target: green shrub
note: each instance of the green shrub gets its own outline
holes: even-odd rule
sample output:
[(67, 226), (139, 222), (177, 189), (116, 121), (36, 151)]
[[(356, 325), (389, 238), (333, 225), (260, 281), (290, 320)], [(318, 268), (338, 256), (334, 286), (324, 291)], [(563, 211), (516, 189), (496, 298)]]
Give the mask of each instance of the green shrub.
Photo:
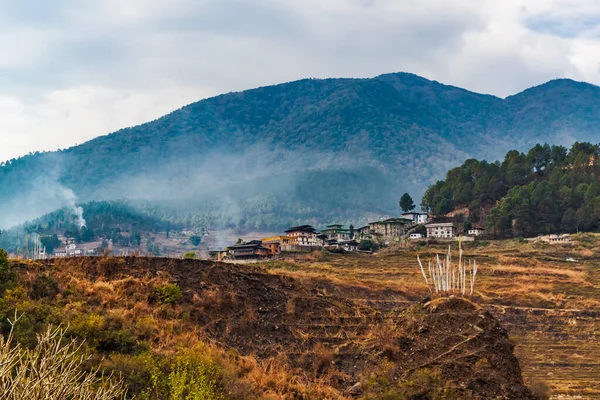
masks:
[(157, 287), (155, 291), (159, 301), (164, 304), (171, 304), (179, 301), (182, 296), (182, 292), (179, 286), (175, 284), (168, 284), (161, 286)]
[(358, 247), (359, 250), (364, 251), (376, 251), (378, 248), (377, 244), (371, 240), (366, 239), (361, 241)]
[(3, 249), (0, 249), (0, 268), (7, 268), (8, 266), (8, 256), (7, 252)]
[(137, 398), (145, 400), (163, 399), (174, 400), (218, 400), (225, 399), (222, 381), (223, 371), (219, 364), (204, 353), (202, 346), (198, 346), (192, 349), (181, 350), (172, 360), (153, 357), (147, 360), (147, 367), (150, 372), (150, 381), (147, 389)]
[(138, 350), (138, 345), (136, 340), (130, 332), (125, 330), (105, 330), (98, 341), (97, 348), (99, 351), (106, 352), (115, 352), (123, 354), (131, 354)]
[(0, 297), (4, 294), (5, 290), (14, 287), (16, 284), (16, 274), (11, 270), (9, 262), (7, 252), (0, 248)]
[(69, 334), (86, 341), (90, 346), (96, 347), (100, 339), (106, 326), (106, 322), (103, 316), (95, 313), (91, 313), (87, 314), (78, 314), (69, 324)]
[(188, 252), (184, 253), (184, 259), (196, 259), (196, 252), (192, 251), (190, 252)]
[(17, 285), (10, 289), (7, 289), (2, 297), (0, 297), (0, 326), (3, 334), (7, 334), (12, 328), (8, 322), (8, 318), (14, 318), (16, 312), (25, 314), (20, 319), (19, 324), (13, 329), (13, 333), (17, 341), (28, 347), (34, 345), (36, 341), (36, 335), (43, 327), (47, 322), (58, 322), (58, 314), (56, 309), (47, 304), (39, 304), (28, 299), (26, 288)]

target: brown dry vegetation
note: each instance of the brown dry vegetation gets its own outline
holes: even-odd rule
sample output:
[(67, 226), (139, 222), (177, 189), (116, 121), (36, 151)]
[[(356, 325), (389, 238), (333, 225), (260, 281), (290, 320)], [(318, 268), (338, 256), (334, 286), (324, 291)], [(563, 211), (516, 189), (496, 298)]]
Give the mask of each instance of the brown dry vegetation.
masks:
[[(600, 236), (592, 234), (576, 235), (575, 243), (571, 245), (553, 245), (526, 243), (518, 241), (502, 241), (471, 245), (467, 244), (465, 248), (468, 257), (476, 259), (480, 265), (474, 301), (492, 312), (509, 331), (522, 366), (525, 380), (539, 391), (548, 386), (554, 398), (600, 398), (600, 335), (598, 319), (600, 315)], [(417, 254), (425, 255), (444, 251), (448, 248), (440, 245), (386, 250), (373, 256), (344, 254), (313, 254), (307, 259), (301, 256), (288, 257), (285, 261), (296, 266), (285, 269), (276, 269), (277, 273), (287, 274), (311, 283), (337, 295), (349, 297), (378, 309), (383, 309), (410, 304), (428, 293), (415, 261)], [(565, 261), (569, 257), (575, 258), (576, 263)]]
[[(426, 293), (413, 263), (407, 261), (415, 252), (400, 255), (393, 253), (370, 257), (316, 253), (297, 260), (272, 262), (264, 268), (198, 261), (143, 258), (88, 258), (52, 260), (47, 262), (12, 264), (17, 276), (7, 287), (0, 302), (0, 311), (9, 312), (17, 308), (29, 317), (16, 335), (26, 346), (34, 331), (47, 323), (69, 323), (69, 335), (84, 339), (96, 363), (101, 363), (107, 372), (122, 374), (132, 394), (147, 399), (162, 398), (179, 383), (192, 376), (199, 376), (200, 398), (263, 399), (340, 399), (352, 397), (348, 389), (358, 382), (362, 384), (361, 392), (353, 395), (369, 399), (382, 398), (532, 398), (521, 379), (520, 368), (507, 334), (490, 314), (472, 303), (458, 299), (439, 299), (418, 305)], [(397, 268), (397, 262), (404, 257), (405, 267)], [(403, 282), (396, 281), (401, 270)]]

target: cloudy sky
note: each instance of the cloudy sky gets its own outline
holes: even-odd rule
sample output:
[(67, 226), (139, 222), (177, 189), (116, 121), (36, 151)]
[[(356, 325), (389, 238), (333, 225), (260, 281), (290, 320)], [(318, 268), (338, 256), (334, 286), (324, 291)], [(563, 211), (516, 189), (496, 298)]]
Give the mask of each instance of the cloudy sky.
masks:
[(593, 0), (203, 0), (0, 0), (0, 161), (38, 150), (64, 148), (119, 129), (151, 120), (191, 102), (220, 93), (310, 77), (369, 77), (396, 71), (412, 72), (434, 80), (504, 97), (553, 78), (566, 77), (600, 84), (600, 6)]

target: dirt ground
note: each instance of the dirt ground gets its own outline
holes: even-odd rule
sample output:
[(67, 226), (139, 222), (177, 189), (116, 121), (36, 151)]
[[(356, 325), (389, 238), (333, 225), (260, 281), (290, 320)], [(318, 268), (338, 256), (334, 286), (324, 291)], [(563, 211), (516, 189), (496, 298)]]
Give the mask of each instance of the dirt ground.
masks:
[[(507, 328), (521, 364), (525, 381), (532, 386), (549, 386), (553, 398), (576, 398), (591, 399), (600, 398), (600, 282), (600, 258), (599, 235), (577, 235), (573, 244), (555, 246), (507, 241), (485, 243), (465, 247), (466, 256), (478, 261), (479, 270), (475, 293), (472, 300), (490, 312)], [(383, 310), (410, 304), (428, 293), (416, 261), (417, 253), (423, 258), (447, 251), (447, 247), (413, 247), (389, 249), (373, 255), (331, 254), (293, 255), (271, 265), (274, 271), (321, 284), (330, 292), (370, 305), (376, 309)]]
[[(523, 382), (520, 367), (507, 332), (489, 312), (467, 300), (455, 297), (428, 299), (425, 293), (416, 293), (403, 304), (392, 302), (382, 307), (382, 301), (397, 299), (395, 291), (366, 290), (325, 277), (291, 276), (294, 273), (268, 271), (262, 266), (240, 266), (206, 261), (134, 257), (119, 258), (91, 258), (50, 260), (45, 268), (62, 282), (73, 278), (74, 274), (118, 294), (119, 299), (132, 299), (132, 305), (98, 292), (90, 293), (87, 303), (110, 308), (141, 309), (149, 283), (159, 280), (178, 284), (184, 295), (176, 309), (154, 312), (155, 318), (173, 318), (186, 326), (195, 326), (202, 334), (219, 345), (262, 360), (278, 360), (289, 366), (291, 374), (330, 388), (337, 398), (349, 398), (363, 395), (367, 398), (379, 398), (392, 390), (411, 394), (407, 398), (429, 398), (436, 393), (451, 398), (487, 399), (494, 398), (528, 399), (533, 397)], [(156, 345), (164, 346), (159, 335)], [(171, 324), (172, 319), (158, 324)]]

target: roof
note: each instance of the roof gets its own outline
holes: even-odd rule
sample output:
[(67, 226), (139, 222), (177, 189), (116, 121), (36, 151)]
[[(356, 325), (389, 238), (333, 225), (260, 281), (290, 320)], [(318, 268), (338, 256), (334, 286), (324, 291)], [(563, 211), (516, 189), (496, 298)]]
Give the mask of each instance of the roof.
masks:
[(369, 223), (370, 225), (379, 224), (399, 223), (406, 224), (407, 222), (408, 221), (404, 218), (390, 218), (382, 221), (378, 221)]
[(343, 224), (330, 224), (332, 225), (328, 225), (325, 227), (330, 228), (339, 228), (343, 227)]
[(293, 232), (305, 232), (312, 233), (316, 232), (315, 228), (309, 225), (302, 225), (300, 226), (292, 227), (285, 231), (286, 233)]
[(265, 243), (268, 242), (276, 242), (281, 241), (284, 239), (290, 240), (291, 239), (287, 236), (272, 236), (274, 237), (270, 237), (261, 239), (261, 242)]
[(428, 215), (428, 213), (422, 212), (406, 212), (401, 215)]
[(470, 231), (471, 230), (485, 230), (485, 228), (476, 226), (477, 227), (471, 227)]
[(454, 223), (431, 223), (424, 226), (428, 227), (455, 227)]
[(264, 249), (269, 250), (263, 246), (262, 245), (261, 243), (249, 243), (247, 244), (242, 244), (230, 246), (228, 248), (229, 250), (244, 249), (249, 248), (260, 249)]

